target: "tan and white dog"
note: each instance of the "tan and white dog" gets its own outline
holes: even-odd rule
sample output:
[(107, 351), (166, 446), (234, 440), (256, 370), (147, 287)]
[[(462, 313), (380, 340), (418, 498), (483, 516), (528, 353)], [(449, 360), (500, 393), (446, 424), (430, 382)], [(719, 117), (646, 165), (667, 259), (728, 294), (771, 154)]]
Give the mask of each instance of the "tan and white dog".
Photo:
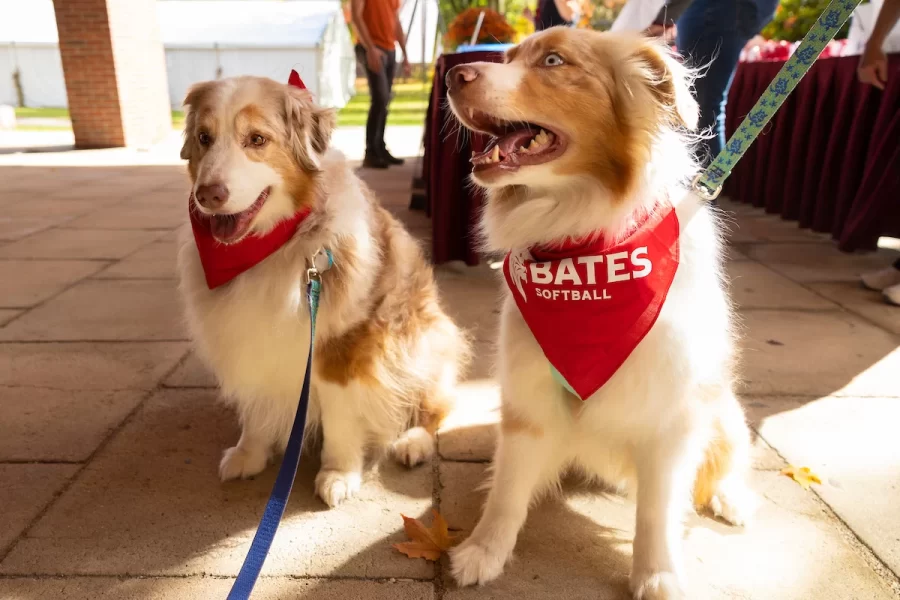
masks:
[(558, 298), (549, 289), (567, 279), (581, 279), (573, 267), (584, 263), (609, 277), (611, 294), (566, 292), (566, 299), (594, 302), (598, 310), (624, 286), (656, 269), (655, 263), (632, 254), (633, 268), (642, 259), (645, 265), (630, 274), (622, 267), (628, 256), (589, 257), (551, 278), (544, 263), (515, 264), (521, 279), (548, 282), (530, 299), (511, 282), (503, 305), (499, 341), (499, 381), (502, 392), (502, 425), (484, 514), (470, 537), (452, 552), (452, 572), (459, 585), (483, 584), (499, 576), (512, 553), (531, 502), (540, 494), (557, 488), (561, 474), (571, 467), (638, 494), (631, 586), (635, 599), (683, 599), (682, 518), (690, 502), (736, 525), (744, 524), (756, 503), (744, 480), (750, 461), (750, 438), (743, 412), (733, 392), (735, 359), (732, 311), (722, 280), (720, 228), (715, 213), (686, 191), (698, 168), (691, 151), (698, 110), (689, 90), (690, 74), (661, 44), (647, 38), (554, 27), (509, 50), (504, 64), (478, 63), (457, 66), (447, 74), (451, 107), (465, 127), (497, 137), (485, 152), (473, 157), (474, 181), (488, 190), (482, 225), (488, 249), (516, 255), (519, 251), (600, 238), (623, 243), (646, 221), (675, 206), (678, 266), (654, 323), (604, 384), (581, 401), (556, 377), (521, 309)]
[[(335, 121), (335, 112), (315, 107), (307, 91), (260, 78), (242, 77), (198, 84), (186, 96), (188, 111), (183, 151), (193, 185), (190, 209), (197, 242), (188, 234), (182, 242), (178, 263), (187, 319), (196, 349), (215, 374), (225, 400), (236, 408), (243, 429), (239, 442), (224, 453), (219, 469), (222, 480), (250, 477), (263, 470), (272, 456), (285, 448), (303, 382), (309, 347), (310, 320), (304, 281), (314, 256), (323, 248), (333, 252), (334, 266), (321, 274), (322, 292), (316, 327), (309, 423), (323, 434), (321, 468), (316, 479), (316, 492), (331, 507), (359, 491), (366, 447), (390, 443), (398, 461), (413, 467), (433, 455), (435, 430), (451, 406), (457, 376), (470, 354), (467, 340), (441, 309), (431, 268), (417, 244), (397, 220), (381, 206), (340, 155), (327, 150)], [(240, 252), (243, 244), (257, 244), (288, 224), (284, 244), (254, 266), (215, 284), (217, 253)], [(196, 236), (207, 237), (211, 264), (202, 264)]]

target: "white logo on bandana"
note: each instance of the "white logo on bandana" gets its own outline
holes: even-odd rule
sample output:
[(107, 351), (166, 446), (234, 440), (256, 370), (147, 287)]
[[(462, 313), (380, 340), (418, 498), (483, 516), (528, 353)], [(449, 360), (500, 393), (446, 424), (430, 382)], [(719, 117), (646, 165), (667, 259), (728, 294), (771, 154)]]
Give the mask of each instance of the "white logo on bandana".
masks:
[(525, 265), (525, 260), (532, 260), (529, 250), (520, 250), (510, 254), (510, 276), (524, 301), (527, 302), (527, 297), (522, 284), (528, 281), (527, 269)]

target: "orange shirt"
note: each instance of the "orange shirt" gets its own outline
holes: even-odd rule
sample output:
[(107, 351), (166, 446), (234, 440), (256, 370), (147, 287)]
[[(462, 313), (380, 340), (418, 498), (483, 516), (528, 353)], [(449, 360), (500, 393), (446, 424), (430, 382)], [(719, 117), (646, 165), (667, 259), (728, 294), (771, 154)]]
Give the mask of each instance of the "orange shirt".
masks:
[(395, 27), (399, 8), (399, 0), (365, 0), (362, 14), (362, 18), (368, 30), (372, 42), (377, 46), (386, 50), (393, 51), (398, 40)]

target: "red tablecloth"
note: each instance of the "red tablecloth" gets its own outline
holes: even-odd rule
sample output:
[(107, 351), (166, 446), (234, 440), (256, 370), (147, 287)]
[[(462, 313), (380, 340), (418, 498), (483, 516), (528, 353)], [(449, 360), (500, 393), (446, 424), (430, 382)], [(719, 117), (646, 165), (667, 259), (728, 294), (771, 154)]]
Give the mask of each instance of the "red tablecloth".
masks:
[(440, 56), (437, 61), (426, 120), (423, 177), (426, 183), (427, 211), (432, 220), (432, 259), (437, 264), (457, 260), (465, 261), (468, 265), (477, 265), (479, 261), (477, 249), (476, 226), (484, 195), (470, 183), (471, 166), (469, 161), (472, 151), (482, 151), (488, 140), (487, 136), (474, 135), (462, 130), (449, 108), (445, 80), (446, 73), (455, 65), (479, 61), (502, 62), (503, 54), (499, 52), (468, 52)]
[[(786, 219), (798, 221), (798, 226), (832, 234), (844, 251), (875, 249), (879, 235), (900, 235), (900, 54), (889, 56), (888, 86), (884, 92), (858, 82), (856, 76), (858, 57), (827, 58), (817, 61), (737, 166), (726, 183), (724, 193), (733, 199), (761, 207)], [(741, 63), (730, 91), (725, 128), (730, 137), (782, 66), (780, 62)]]

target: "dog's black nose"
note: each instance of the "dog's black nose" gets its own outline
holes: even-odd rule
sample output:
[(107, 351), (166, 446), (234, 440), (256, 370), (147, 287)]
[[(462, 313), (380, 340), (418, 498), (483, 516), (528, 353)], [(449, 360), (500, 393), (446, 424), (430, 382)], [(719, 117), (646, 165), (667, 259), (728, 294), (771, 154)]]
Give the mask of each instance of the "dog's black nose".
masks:
[(203, 185), (197, 188), (196, 197), (201, 206), (208, 209), (215, 209), (219, 208), (227, 202), (229, 197), (229, 191), (225, 185), (219, 183), (210, 185)]
[(444, 81), (449, 91), (453, 91), (457, 90), (469, 83), (473, 81), (478, 77), (479, 73), (478, 69), (471, 65), (458, 65), (449, 70)]

